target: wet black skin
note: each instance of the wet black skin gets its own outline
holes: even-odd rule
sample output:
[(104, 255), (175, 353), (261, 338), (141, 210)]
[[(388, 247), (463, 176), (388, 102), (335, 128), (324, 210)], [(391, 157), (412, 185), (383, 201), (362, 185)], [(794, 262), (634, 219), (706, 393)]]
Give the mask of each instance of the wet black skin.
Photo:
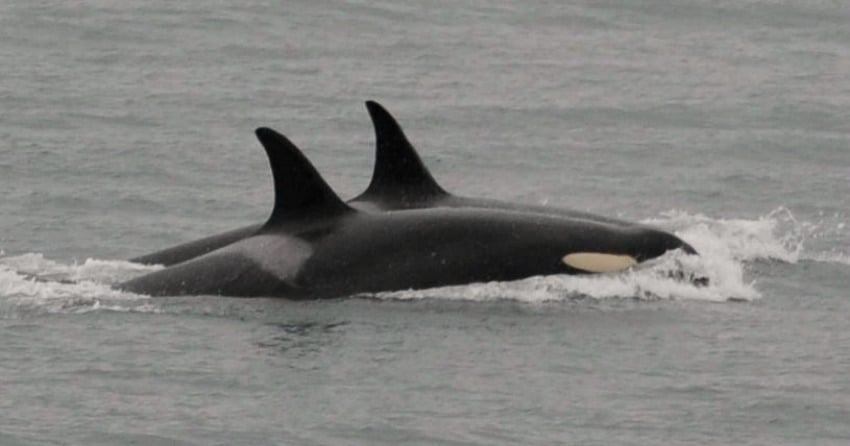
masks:
[(275, 207), (269, 219), (256, 234), (204, 255), (159, 271), (120, 284), (117, 288), (149, 295), (212, 294), (232, 296), (276, 296), (296, 299), (338, 297), (355, 294), (462, 284), (474, 282), (513, 280), (536, 275), (583, 273), (561, 263), (564, 255), (577, 252), (589, 252), (628, 255), (639, 261), (654, 258), (679, 247), (690, 253), (693, 249), (673, 235), (659, 230), (635, 225), (628, 226), (538, 213), (496, 209), (442, 207), (379, 212), (358, 211), (340, 200), (296, 147), (283, 136), (269, 129), (258, 129), (257, 134), (268, 154), (275, 182)]
[(314, 242), (315, 251), (296, 276), (294, 283), (318, 296), (343, 296), (357, 293), (429, 288), (479, 282), (516, 280), (538, 275), (585, 273), (565, 265), (561, 259), (567, 254), (577, 252), (595, 252), (630, 255), (640, 261), (657, 257), (672, 249), (683, 247), (681, 241), (667, 233), (640, 228), (628, 229), (600, 223), (481, 209), (427, 209), (378, 214), (358, 214), (339, 222), (332, 232)]
[[(181, 264), (121, 284), (123, 290), (152, 295), (212, 294), (244, 297), (273, 296), (297, 299), (339, 297), (362, 293), (427, 288), (478, 282), (515, 280), (538, 275), (584, 273), (564, 265), (561, 259), (567, 254), (577, 252), (594, 252), (629, 255), (640, 261), (657, 257), (670, 250), (686, 246), (676, 237), (661, 231), (637, 227), (627, 228), (597, 222), (487, 209), (447, 209), (439, 208), (376, 213), (353, 211), (298, 225), (300, 229), (270, 227), (262, 230), (261, 234)], [(269, 236), (298, 241), (292, 249), (258, 253), (252, 240), (268, 240)], [(286, 268), (277, 269), (266, 266), (272, 256), (289, 256), (298, 261)]]
[(203, 238), (130, 259), (129, 261), (142, 264), (153, 265), (161, 265), (170, 266), (208, 253), (220, 248), (250, 237), (256, 235), (263, 226), (263, 224), (254, 224), (211, 236)]

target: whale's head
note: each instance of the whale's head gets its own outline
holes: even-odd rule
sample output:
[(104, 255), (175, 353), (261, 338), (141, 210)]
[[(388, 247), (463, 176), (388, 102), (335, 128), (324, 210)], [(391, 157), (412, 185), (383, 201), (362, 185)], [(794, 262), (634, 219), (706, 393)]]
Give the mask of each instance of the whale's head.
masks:
[(697, 255), (697, 251), (692, 246), (675, 235), (658, 229), (650, 228), (641, 228), (636, 243), (633, 243), (630, 247), (636, 258), (640, 261), (652, 259), (663, 255), (669, 251), (680, 249), (687, 254), (693, 255)]
[(697, 255), (697, 251), (689, 244), (673, 234), (658, 229), (643, 227), (637, 227), (615, 235), (599, 236), (594, 239), (598, 243), (594, 246), (575, 246), (561, 258), (562, 263), (580, 273), (601, 273), (623, 271), (645, 261), (660, 257), (671, 251), (680, 250), (689, 255)]

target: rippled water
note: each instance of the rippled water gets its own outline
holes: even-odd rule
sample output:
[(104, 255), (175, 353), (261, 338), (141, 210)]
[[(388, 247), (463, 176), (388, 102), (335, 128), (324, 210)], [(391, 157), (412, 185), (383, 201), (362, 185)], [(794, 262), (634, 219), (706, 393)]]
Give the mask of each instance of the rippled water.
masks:
[[(850, 8), (838, 2), (579, 2), (566, 5), (538, 2), (401, 3), (397, 2), (243, 2), (237, 5), (179, 2), (112, 3), (90, 1), (59, 4), (13, 1), (0, 4), (0, 253), (0, 444), (194, 444), (846, 444), (850, 438), (850, 333), (848, 329), (850, 254)], [(252, 131), (270, 125), (295, 140), (339, 193), (347, 198), (363, 190), (371, 173), (373, 133), (362, 101), (377, 99), (396, 115), (440, 183), (458, 194), (574, 208), (653, 224), (676, 233), (702, 252), (701, 260), (669, 257), (623, 276), (537, 277), (519, 281), (398, 292), (321, 302), (201, 297), (155, 299), (112, 291), (108, 284), (152, 270), (121, 259), (265, 219), (272, 203), (271, 181), (264, 155)], [(712, 285), (700, 288), (677, 282), (665, 273), (675, 267), (710, 276)]]

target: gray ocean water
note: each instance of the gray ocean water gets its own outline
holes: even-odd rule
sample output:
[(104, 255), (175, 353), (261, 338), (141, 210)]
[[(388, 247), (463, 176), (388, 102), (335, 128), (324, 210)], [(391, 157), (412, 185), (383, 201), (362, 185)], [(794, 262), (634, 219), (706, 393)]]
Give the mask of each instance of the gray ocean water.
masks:
[[(506, 1), (424, 2), (355, 1), (231, 2), (38, 2), (6, 0), (0, 6), (0, 445), (648, 445), (751, 445), (848, 444), (850, 440), (850, 31), (850, 4), (838, 1)], [(252, 130), (268, 125), (291, 137), (344, 198), (364, 190), (371, 173), (375, 137), (362, 101), (376, 99), (394, 113), (442, 186), (461, 195), (574, 208), (658, 225), (683, 237), (704, 255), (686, 267), (712, 278), (711, 286), (699, 288), (644, 270), (602, 277), (547, 277), (318, 302), (196, 297), (154, 299), (111, 291), (108, 284), (152, 269), (121, 260), (267, 218), (272, 200), (270, 169)], [(32, 275), (76, 283), (35, 282)]]

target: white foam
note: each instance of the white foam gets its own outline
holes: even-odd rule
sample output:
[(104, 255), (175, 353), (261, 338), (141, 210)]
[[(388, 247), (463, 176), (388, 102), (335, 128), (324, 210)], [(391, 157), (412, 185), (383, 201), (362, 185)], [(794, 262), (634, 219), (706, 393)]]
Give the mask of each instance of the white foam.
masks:
[(643, 222), (672, 231), (691, 244), (704, 256), (710, 258), (719, 256), (737, 261), (770, 260), (778, 260), (790, 263), (796, 263), (802, 253), (805, 236), (802, 226), (788, 209), (782, 207), (754, 220), (738, 219), (711, 218), (701, 214), (690, 214), (680, 211), (670, 211), (663, 213), (660, 218), (648, 219)]
[(22, 255), (9, 257), (0, 257), (0, 267), (4, 266), (21, 274), (47, 280), (62, 281), (93, 281), (107, 283), (116, 283), (144, 273), (155, 271), (164, 268), (159, 265), (144, 265), (121, 260), (103, 260), (88, 258), (82, 264), (75, 262), (66, 264), (44, 258), (41, 253), (30, 253)]
[(842, 214), (827, 215), (820, 214), (817, 222), (804, 222), (801, 229), (805, 235), (806, 240), (812, 242), (809, 244), (821, 246), (820, 250), (806, 250), (801, 254), (801, 259), (817, 262), (845, 265), (850, 265), (850, 247), (847, 220)]
[[(404, 300), (433, 298), (478, 301), (490, 301), (509, 300), (530, 303), (566, 301), (583, 298), (600, 299), (678, 300), (695, 300), (719, 302), (731, 300), (753, 300), (761, 297), (753, 285), (744, 281), (742, 269), (731, 266), (718, 268), (704, 263), (703, 259), (678, 252), (669, 254), (653, 262), (644, 264), (627, 272), (618, 274), (538, 276), (513, 282), (493, 282), (419, 290), (378, 293), (374, 296), (380, 299)], [(708, 278), (709, 284), (705, 286), (694, 284), (691, 278)]]
[(110, 284), (141, 273), (162, 268), (139, 265), (123, 261), (112, 261), (88, 259), (83, 264), (65, 264), (44, 258), (41, 254), (31, 253), (12, 257), (0, 257), (0, 315), (8, 317), (23, 313), (61, 313), (84, 312), (95, 310), (110, 310), (147, 311), (139, 302), (148, 298), (111, 289)]

